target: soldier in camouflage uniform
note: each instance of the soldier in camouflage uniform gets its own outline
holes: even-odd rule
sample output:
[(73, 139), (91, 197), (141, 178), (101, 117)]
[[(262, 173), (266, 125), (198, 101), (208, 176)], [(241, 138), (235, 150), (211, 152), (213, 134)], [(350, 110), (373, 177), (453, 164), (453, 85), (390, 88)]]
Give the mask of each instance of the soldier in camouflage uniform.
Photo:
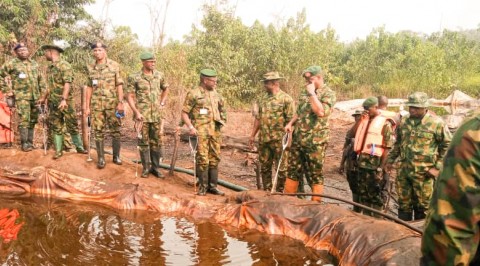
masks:
[(466, 120), (453, 136), (452, 142), (446, 154), (443, 169), (438, 177), (430, 204), (430, 209), (426, 219), (425, 229), (422, 239), (422, 265), (480, 265), (480, 259), (479, 245), (480, 233), (480, 158), (480, 116), (478, 111), (474, 116)]
[[(322, 67), (316, 66), (310, 66), (303, 72), (303, 76), (307, 82), (306, 89), (300, 94), (297, 111), (293, 118), (285, 128), (286, 132), (292, 132), (294, 127), (292, 147), (291, 146), (288, 168), (288, 175), (285, 186), (285, 193), (296, 193), (299, 185), (299, 181), (304, 171), (313, 192), (320, 194), (323, 192), (323, 184), (324, 180), (323, 171), (323, 165), (325, 157), (325, 152), (329, 136), (329, 132), (328, 119), (331, 113), (336, 100), (335, 92), (324, 83)], [(322, 198), (314, 196), (312, 200), (320, 201)]]
[(86, 111), (86, 115), (92, 114), (92, 128), (95, 133), (94, 135), (98, 158), (97, 166), (100, 170), (105, 167), (104, 148), (104, 136), (107, 127), (112, 137), (113, 162), (118, 165), (122, 164), (120, 157), (120, 150), (121, 146), (120, 137), (120, 118), (116, 115), (124, 113), (123, 79), (120, 74), (120, 67), (118, 63), (112, 60), (107, 58), (106, 47), (103, 43), (96, 43), (91, 46), (95, 61), (87, 65), (89, 81), (87, 88)]
[(64, 50), (56, 45), (45, 45), (41, 48), (45, 51), (45, 58), (52, 63), (47, 68), (47, 88), (46, 93), (42, 96), (41, 103), (48, 97), (49, 112), (49, 123), (54, 136), (55, 154), (54, 159), (60, 158), (63, 154), (64, 132), (64, 126), (70, 134), (73, 142), (76, 147), (77, 152), (85, 154), (89, 153), (83, 148), (83, 144), (79, 134), (78, 123), (74, 106), (73, 93), (71, 89), (71, 85), (73, 81), (73, 71), (71, 65), (60, 57), (60, 53)]
[[(360, 130), (357, 130), (355, 139), (362, 141), (357, 160), (359, 169), (358, 170), (359, 198), (360, 203), (364, 205), (378, 210), (382, 209), (384, 202), (382, 192), (385, 182), (383, 173), (385, 168), (386, 161), (389, 151), (393, 145), (393, 131), (392, 127), (394, 121), (380, 115), (380, 111), (378, 108), (378, 101), (377, 97), (369, 97), (363, 102), (364, 112), (361, 119), (368, 123), (364, 136), (361, 135)], [(378, 217), (378, 215), (373, 214), (369, 211), (363, 210), (364, 214)]]
[(41, 95), (45, 90), (45, 83), (43, 78), (39, 71), (39, 67), (36, 61), (29, 58), (29, 53), (28, 49), (22, 42), (13, 47), (17, 57), (5, 63), (0, 70), (0, 86), (3, 93), (7, 96), (15, 96), (18, 118), (19, 118), (18, 125), (20, 134), (21, 146), (22, 151), (30, 151), (33, 149), (34, 129), (38, 120), (39, 112), (36, 106), (39, 102)]
[(391, 171), (393, 163), (400, 157), (400, 165), (396, 180), (399, 206), (398, 217), (403, 220), (408, 221), (412, 220), (412, 212), (414, 212), (414, 219), (416, 220), (425, 218), (432, 192), (435, 179), (442, 167), (444, 155), (451, 140), (451, 134), (443, 121), (439, 117), (434, 117), (428, 113), (428, 96), (422, 92), (415, 92), (408, 96), (408, 100), (406, 104), (409, 108), (409, 114), (403, 117), (400, 125), (396, 130), (396, 141), (394, 146), (388, 157), (388, 162), (387, 169)]
[[(361, 116), (362, 112), (361, 110), (357, 110), (352, 115), (355, 120), (355, 124), (347, 131), (343, 148), (342, 157), (339, 168), (339, 174), (343, 175), (346, 170), (346, 178), (352, 193), (352, 200), (357, 203), (359, 203), (359, 191), (358, 172), (357, 155), (353, 148), (354, 144), (354, 140), (357, 126)], [(353, 210), (356, 212), (360, 212), (360, 208), (354, 205)]]
[(216, 91), (217, 77), (216, 71), (211, 69), (204, 69), (200, 71), (200, 85), (187, 93), (182, 111), (182, 120), (188, 127), (190, 131), (190, 135), (197, 137), (197, 165), (196, 165), (199, 182), (199, 188), (198, 195), (204, 195), (208, 192), (217, 195), (224, 195), (224, 193), (217, 189), (218, 175), (218, 163), (220, 162), (221, 128), (226, 122), (226, 112), (222, 96)]
[(145, 52), (140, 55), (143, 66), (141, 71), (130, 76), (128, 80), (127, 94), (127, 98), (129, 105), (133, 111), (136, 120), (143, 123), (141, 134), (142, 138), (138, 140), (140, 156), (143, 168), (142, 177), (146, 178), (150, 173), (159, 178), (165, 177), (160, 171), (160, 158), (164, 156), (161, 154), (163, 143), (163, 138), (161, 130), (162, 126), (162, 119), (164, 115), (164, 107), (168, 91), (168, 85), (165, 80), (163, 73), (155, 70), (155, 65), (156, 61), (154, 55), (149, 52)]
[[(272, 189), (272, 169), (274, 162), (278, 165), (282, 151), (282, 139), (284, 132), (284, 128), (288, 122), (293, 118), (294, 112), (294, 103), (292, 97), (280, 89), (280, 76), (278, 72), (269, 72), (264, 75), (262, 80), (268, 95), (266, 99), (259, 104), (259, 111), (255, 118), (253, 129), (249, 141), (249, 145), (253, 147), (254, 138), (259, 130), (259, 160), (261, 167), (261, 172), (263, 184), (263, 189), (269, 191)], [(275, 190), (279, 192), (283, 192), (286, 176), (288, 152), (284, 151), (278, 175), (278, 181)]]

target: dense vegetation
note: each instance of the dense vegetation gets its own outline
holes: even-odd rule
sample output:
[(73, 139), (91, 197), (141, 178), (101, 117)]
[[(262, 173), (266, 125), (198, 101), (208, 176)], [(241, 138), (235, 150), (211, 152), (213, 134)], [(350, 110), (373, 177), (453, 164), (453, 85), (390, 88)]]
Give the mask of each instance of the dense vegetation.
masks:
[[(137, 38), (128, 27), (120, 26), (105, 34), (104, 24), (93, 20), (82, 7), (94, 0), (55, 1), (51, 0), (5, 0), (0, 3), (0, 40), (2, 51), (1, 64), (11, 56), (11, 47), (17, 41), (26, 41), (34, 52), (43, 44), (59, 39), (70, 46), (64, 55), (72, 63), (76, 70), (76, 86), (77, 90), (85, 81), (84, 65), (91, 57), (88, 44), (102, 38), (109, 46), (109, 57), (120, 62), (126, 75), (138, 70), (140, 66), (138, 55), (144, 48), (157, 51), (158, 66), (167, 76), (177, 97), (198, 82), (198, 71), (206, 66), (219, 70), (219, 88), (226, 97), (231, 106), (242, 107), (248, 106), (263, 91), (259, 78), (265, 71), (276, 70), (286, 77), (284, 88), (295, 97), (302, 87), (301, 71), (309, 65), (319, 64), (326, 70), (328, 83), (338, 91), (341, 99), (364, 97), (368, 95), (386, 94), (391, 97), (404, 97), (411, 91), (422, 90), (437, 98), (445, 97), (457, 88), (477, 98), (480, 81), (480, 35), (477, 30), (461, 31), (445, 31), (427, 35), (410, 32), (389, 33), (382, 28), (375, 29), (367, 37), (348, 43), (339, 42), (335, 29), (329, 27), (319, 32), (312, 31), (306, 21), (305, 10), (281, 26), (263, 25), (257, 22), (248, 28), (225, 6), (205, 6), (203, 19), (200, 27), (194, 27), (183, 42), (171, 41), (160, 47), (141, 47)], [(42, 62), (39, 52), (33, 56)]]

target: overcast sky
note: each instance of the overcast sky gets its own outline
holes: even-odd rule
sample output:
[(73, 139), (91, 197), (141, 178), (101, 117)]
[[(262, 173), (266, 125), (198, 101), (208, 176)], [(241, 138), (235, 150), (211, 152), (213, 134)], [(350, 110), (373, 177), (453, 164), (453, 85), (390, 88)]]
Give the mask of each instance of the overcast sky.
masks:
[[(318, 0), (229, 0), (231, 6), (236, 6), (235, 15), (241, 18), (243, 23), (249, 27), (256, 19), (266, 25), (270, 23), (276, 24), (285, 22), (288, 18), (293, 17), (305, 7), (307, 12), (307, 22), (313, 31), (319, 31), (326, 28), (329, 23), (336, 31), (341, 41), (351, 41), (357, 38), (364, 38), (375, 28), (383, 26), (390, 32), (409, 30), (428, 34), (445, 29), (457, 30), (464, 29), (476, 29), (480, 23), (480, 1), (476, 0), (340, 0), (333, 1)], [(148, 6), (153, 6), (163, 14), (166, 0), (97, 0), (95, 5), (86, 6), (87, 11), (95, 18), (100, 20), (108, 18), (111, 25), (119, 26), (123, 25), (130, 26), (133, 32), (137, 34), (141, 43), (145, 45), (151, 44), (152, 38), (150, 13)], [(201, 7), (205, 2), (210, 3), (215, 0), (170, 0), (166, 18), (165, 31), (167, 37), (182, 41), (184, 35), (190, 32), (192, 24), (199, 25), (202, 17)], [(104, 7), (106, 2), (110, 2), (108, 10)]]

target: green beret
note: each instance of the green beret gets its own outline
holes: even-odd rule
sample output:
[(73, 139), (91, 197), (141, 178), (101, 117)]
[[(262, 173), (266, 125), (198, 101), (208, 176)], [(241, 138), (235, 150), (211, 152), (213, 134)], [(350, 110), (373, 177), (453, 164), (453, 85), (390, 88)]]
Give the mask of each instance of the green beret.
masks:
[(262, 83), (263, 81), (276, 80), (282, 79), (284, 78), (280, 76), (278, 72), (269, 72), (263, 75), (263, 79), (261, 79)]
[(61, 53), (65, 52), (64, 51), (63, 49), (56, 45), (50, 44), (46, 45), (43, 45), (42, 48), (41, 46), (42, 50), (50, 49), (54, 49), (60, 52)]
[(145, 51), (146, 52), (143, 52), (140, 56), (140, 58), (142, 61), (147, 60), (151, 60), (156, 58), (154, 57), (153, 53)]
[(322, 68), (319, 66), (311, 66), (309, 67), (303, 71), (302, 76), (307, 77), (314, 76), (319, 74), (322, 73)]
[(378, 98), (376, 97), (370, 97), (368, 98), (363, 102), (362, 106), (365, 108), (369, 108), (373, 106), (378, 105)]
[(202, 69), (200, 72), (201, 75), (204, 76), (211, 77), (215, 77), (217, 76), (217, 72), (215, 70), (211, 69)]

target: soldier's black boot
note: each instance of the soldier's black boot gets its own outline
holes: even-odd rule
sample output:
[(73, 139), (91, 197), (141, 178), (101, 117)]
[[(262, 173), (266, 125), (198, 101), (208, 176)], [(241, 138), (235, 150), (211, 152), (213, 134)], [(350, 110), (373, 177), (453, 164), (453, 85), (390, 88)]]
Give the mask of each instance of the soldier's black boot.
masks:
[(34, 149), (33, 141), (34, 139), (34, 128), (28, 128), (28, 139), (27, 144), (30, 148), (31, 150)]
[(411, 212), (407, 212), (400, 210), (398, 210), (398, 218), (404, 221), (411, 221), (412, 219), (412, 212), (410, 211)]
[(54, 138), (55, 154), (53, 158), (53, 159), (57, 159), (61, 157), (63, 154), (63, 143), (64, 139), (63, 135), (54, 134)]
[(150, 173), (151, 173), (158, 178), (164, 178), (164, 176), (159, 169), (160, 167), (161, 148), (160, 147), (157, 147), (150, 149), (151, 165)]
[(221, 195), (221, 196), (225, 195), (225, 193), (217, 189), (218, 177), (218, 168), (209, 168), (208, 173), (209, 178), (208, 187), (208, 192), (215, 195)]
[(414, 208), (414, 220), (418, 220), (425, 219), (426, 217), (426, 212), (424, 208)]
[(198, 190), (197, 195), (204, 196), (206, 195), (207, 191), (208, 174), (207, 170), (203, 171), (197, 168), (196, 175), (197, 173), (198, 179)]
[(102, 140), (98, 140), (94, 143), (96, 143), (97, 155), (98, 155), (97, 168), (102, 169), (104, 168), (106, 164), (104, 156), (104, 141)]
[(29, 147), (28, 142), (28, 128), (19, 128), (20, 132), (21, 147), (22, 151), (27, 152), (32, 150), (33, 149)]
[(122, 165), (122, 162), (120, 158), (120, 154), (121, 144), (120, 139), (113, 139), (112, 141), (113, 159), (113, 163), (117, 164), (118, 165)]
[(79, 134), (74, 134), (76, 135), (71, 135), (72, 141), (76, 148), (77, 153), (86, 154), (88, 153), (88, 151), (84, 149), (82, 141)]
[(143, 169), (142, 172), (141, 177), (143, 178), (147, 178), (150, 171), (150, 156), (149, 149), (147, 148), (144, 150), (140, 150), (140, 156)]
[[(353, 202), (358, 203), (359, 203), (359, 195), (354, 193), (352, 193), (352, 198)], [(353, 211), (359, 213), (361, 212), (361, 208), (357, 206), (353, 206)]]

